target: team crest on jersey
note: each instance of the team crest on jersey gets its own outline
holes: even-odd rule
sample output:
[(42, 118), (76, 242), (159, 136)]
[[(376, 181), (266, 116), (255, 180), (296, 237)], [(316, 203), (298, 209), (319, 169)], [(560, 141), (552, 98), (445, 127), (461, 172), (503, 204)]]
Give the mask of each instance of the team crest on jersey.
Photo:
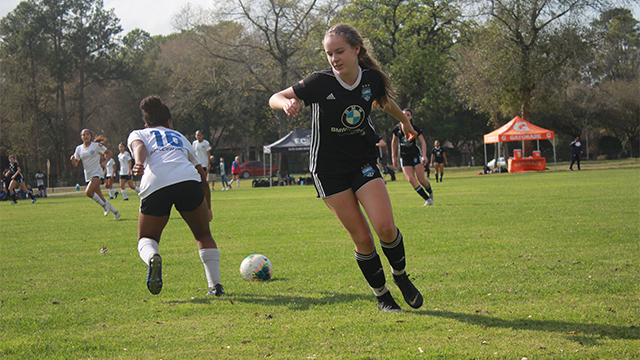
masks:
[(342, 124), (346, 127), (351, 129), (356, 128), (361, 124), (365, 116), (365, 110), (358, 105), (351, 105), (345, 109), (342, 115)]
[(95, 151), (94, 150), (90, 150), (90, 155), (94, 155), (95, 153)]
[(372, 178), (375, 174), (375, 172), (371, 165), (368, 165), (362, 169), (361, 170), (364, 177)]
[(369, 102), (372, 97), (372, 93), (371, 90), (370, 85), (366, 84), (368, 85), (363, 85), (362, 90), (362, 97), (365, 101)]

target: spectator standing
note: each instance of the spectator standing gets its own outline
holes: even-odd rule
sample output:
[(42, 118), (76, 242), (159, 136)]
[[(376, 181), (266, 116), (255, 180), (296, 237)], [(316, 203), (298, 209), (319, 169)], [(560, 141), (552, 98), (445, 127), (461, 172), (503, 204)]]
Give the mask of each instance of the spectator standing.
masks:
[(239, 188), (239, 184), (240, 172), (239, 168), (240, 164), (239, 165), (240, 157), (238, 156), (237, 155), (232, 163), (231, 171), (232, 177), (232, 179), (229, 188), (229, 189), (232, 187), (234, 179), (236, 182), (236, 187)]
[(42, 170), (38, 169), (35, 175), (36, 181), (36, 185), (38, 189), (38, 196), (43, 197), (47, 197), (46, 188), (44, 181), (45, 179), (45, 175), (40, 171)]
[(211, 184), (211, 190), (215, 190), (216, 173), (217, 164), (214, 156), (209, 156), (208, 175), (207, 179)]
[(573, 167), (574, 163), (577, 163), (577, 166), (578, 170), (581, 170), (580, 165), (580, 159), (581, 155), (583, 152), (581, 143), (579, 137), (576, 137), (575, 139), (570, 145), (572, 152), (572, 160), (570, 166), (570, 171), (573, 171)]

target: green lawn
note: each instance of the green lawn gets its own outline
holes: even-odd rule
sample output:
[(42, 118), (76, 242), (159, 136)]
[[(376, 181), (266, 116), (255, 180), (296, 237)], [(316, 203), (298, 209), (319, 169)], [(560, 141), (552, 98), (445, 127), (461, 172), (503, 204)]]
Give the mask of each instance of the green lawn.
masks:
[[(478, 176), (479, 168), (446, 168), (444, 183), (433, 183), (436, 206), (422, 207), (423, 201), (403, 179), (387, 183), (397, 224), (405, 237), (408, 271), (425, 298), (423, 308), (415, 310), (404, 304), (383, 256), (389, 288), (405, 311), (397, 315), (377, 311), (374, 296), (358, 269), (349, 237), (321, 200), (316, 199), (313, 185), (253, 189), (246, 180), (240, 189), (212, 192), (214, 219), (210, 226), (220, 249), (222, 280), (228, 295), (219, 298), (205, 297), (206, 283), (197, 248), (186, 225), (175, 212), (164, 233), (160, 248), (163, 259), (164, 290), (155, 297), (145, 287), (146, 266), (138, 256), (136, 242), (138, 197), (112, 202), (123, 213), (119, 221), (103, 216), (100, 207), (81, 194), (51, 196), (32, 205), (27, 199), (16, 205), (0, 202), (0, 359), (260, 359), (553, 359), (636, 359), (640, 357), (640, 163), (636, 160), (584, 162), (582, 171), (568, 172), (566, 163), (558, 164), (558, 171)], [(265, 283), (243, 282), (238, 269), (245, 255), (264, 253), (274, 264), (274, 280)]]

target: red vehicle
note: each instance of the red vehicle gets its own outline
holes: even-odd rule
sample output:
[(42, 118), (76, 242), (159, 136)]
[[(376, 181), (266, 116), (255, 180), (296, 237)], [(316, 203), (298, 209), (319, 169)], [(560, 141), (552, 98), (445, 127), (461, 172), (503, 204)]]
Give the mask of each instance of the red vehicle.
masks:
[[(261, 161), (247, 161), (249, 162), (242, 163), (239, 167), (241, 177), (246, 179), (250, 177), (263, 176), (269, 176), (269, 165)], [(276, 175), (279, 168), (276, 165), (271, 168), (272, 175)]]

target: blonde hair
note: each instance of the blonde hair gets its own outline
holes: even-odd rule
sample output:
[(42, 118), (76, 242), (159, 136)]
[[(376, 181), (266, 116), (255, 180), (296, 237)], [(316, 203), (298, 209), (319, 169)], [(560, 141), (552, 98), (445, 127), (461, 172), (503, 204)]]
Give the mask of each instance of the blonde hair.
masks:
[(342, 36), (349, 45), (353, 48), (360, 45), (360, 51), (358, 55), (358, 61), (360, 65), (379, 74), (383, 81), (385, 93), (374, 100), (383, 109), (395, 96), (395, 90), (392, 85), (389, 76), (383, 72), (377, 61), (370, 55), (368, 50), (364, 43), (364, 39), (357, 29), (351, 25), (344, 23), (333, 25), (325, 34), (325, 38), (332, 36)]

